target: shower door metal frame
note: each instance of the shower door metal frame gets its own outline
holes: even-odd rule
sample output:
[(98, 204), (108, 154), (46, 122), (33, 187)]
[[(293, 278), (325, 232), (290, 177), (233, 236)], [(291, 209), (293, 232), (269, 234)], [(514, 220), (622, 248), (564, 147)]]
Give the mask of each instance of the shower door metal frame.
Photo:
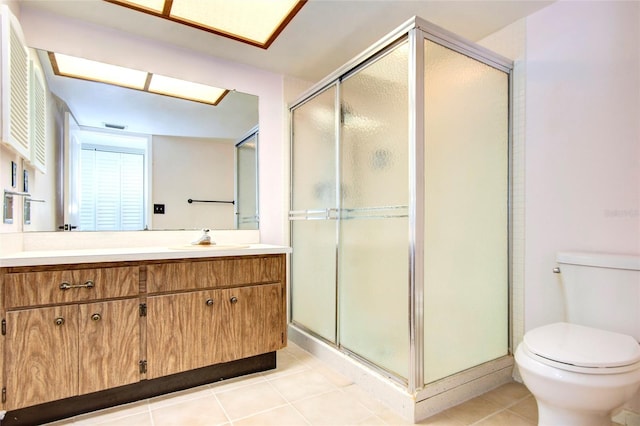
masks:
[(422, 31), (417, 28), (410, 28), (409, 33), (410, 52), (409, 59), (409, 169), (409, 281), (408, 301), (409, 305), (409, 357), (408, 392), (412, 394), (423, 386), (424, 368), (424, 305), (423, 301), (424, 287), (424, 232), (425, 228), (424, 213), (424, 184), (425, 180), (424, 165), (424, 140), (425, 136), (424, 119), (424, 51), (421, 47), (423, 42)]
[(235, 143), (234, 154), (235, 173), (234, 174), (234, 198), (236, 202), (234, 206), (234, 220), (236, 229), (241, 229), (240, 226), (242, 222), (242, 219), (240, 215), (240, 191), (239, 183), (240, 179), (239, 174), (239, 151), (243, 145), (250, 142), (253, 139), (255, 139), (255, 150), (256, 154), (255, 169), (255, 173), (256, 177), (255, 182), (255, 206), (256, 206), (254, 218), (257, 225), (259, 228), (259, 201), (258, 197), (259, 193), (259, 165), (257, 160), (259, 141), (259, 126), (256, 125), (244, 135)]
[(512, 353), (512, 314), (511, 310), (512, 286), (512, 203), (512, 78), (513, 62), (481, 46), (472, 43), (459, 36), (420, 18), (415, 17), (410, 20), (409, 37), (411, 48), (409, 72), (410, 96), (410, 152), (416, 156), (410, 158), (410, 222), (411, 230), (409, 300), (410, 363), (407, 390), (410, 394), (416, 395), (416, 400), (420, 400), (420, 391), (425, 389), (424, 376), (424, 254), (425, 210), (424, 186), (425, 178), (425, 155), (424, 142), (425, 138), (424, 115), (425, 61), (423, 44), (426, 39), (507, 74), (508, 78), (508, 89), (507, 184), (508, 190), (507, 211), (507, 288), (508, 299), (507, 320), (507, 352)]
[[(338, 213), (338, 223), (336, 227), (336, 312), (336, 345), (340, 350), (376, 371), (383, 376), (403, 385), (407, 385), (409, 378), (405, 378), (381, 366), (342, 344), (340, 329), (340, 306), (341, 300), (339, 296), (340, 284), (339, 276), (340, 270), (339, 264), (341, 228), (341, 221), (360, 218), (393, 218), (406, 217), (402, 210), (408, 210), (411, 202), (410, 197), (407, 206), (401, 205), (365, 208), (345, 209), (342, 204), (341, 189), (342, 179), (341, 172), (343, 164), (342, 157), (342, 112), (341, 107), (342, 103), (341, 90), (343, 83), (378, 61), (382, 60), (402, 45), (409, 42), (408, 32), (404, 32), (397, 37), (393, 38), (373, 52), (365, 59), (338, 77), (338, 85), (336, 112), (337, 117), (336, 146), (337, 163), (336, 190)], [(410, 80), (408, 79), (408, 89), (410, 92)], [(409, 58), (413, 55), (409, 49)], [(407, 177), (411, 179), (410, 170)], [(410, 368), (408, 368), (408, 376), (410, 376)], [(407, 118), (411, 116), (410, 110)], [(364, 213), (361, 217), (358, 213)]]
[[(289, 226), (289, 241), (293, 232), (293, 220), (330, 220), (335, 222), (334, 237), (334, 265), (338, 263), (338, 254), (339, 228), (337, 223), (339, 207), (339, 153), (337, 148), (340, 134), (339, 126), (336, 126), (334, 121), (334, 141), (336, 145), (335, 159), (336, 189), (334, 208), (311, 210), (289, 210), (288, 214)], [(337, 79), (318, 87), (307, 95), (302, 97), (299, 101), (289, 107), (289, 121), (290, 139), (289, 161), (290, 169), (289, 182), (290, 186), (289, 197), (289, 207), (293, 206), (293, 197), (294, 151), (293, 142), (294, 138), (293, 111), (335, 86), (335, 95), (334, 102), (335, 116), (333, 120), (339, 120), (340, 114), (340, 86)], [(290, 283), (289, 296), (289, 322), (305, 332), (333, 347), (337, 347), (338, 333), (338, 310), (337, 301), (338, 271), (336, 266), (334, 281), (336, 300), (335, 304), (336, 308), (334, 319), (334, 338), (335, 342), (324, 337), (305, 326), (294, 321), (293, 316), (294, 309), (292, 295), (294, 290)], [(289, 263), (295, 255), (291, 253)]]
[[(384, 208), (363, 208), (347, 211), (343, 209), (340, 189), (342, 164), (341, 151), (342, 131), (341, 120), (341, 87), (343, 83), (363, 69), (379, 60), (383, 59), (397, 47), (409, 41), (408, 31), (401, 27), (371, 48), (366, 50), (363, 54), (340, 69), (341, 72), (333, 73), (331, 78), (327, 78), (317, 85), (289, 107), (290, 113), (289, 117), (291, 146), (290, 153), (290, 206), (293, 205), (293, 154), (294, 149), (293, 144), (294, 137), (293, 130), (293, 111), (335, 85), (335, 115), (334, 119), (335, 139), (335, 175), (336, 179), (335, 196), (335, 209), (312, 211), (298, 210), (289, 212), (289, 221), (322, 219), (336, 221), (335, 234), (335, 260), (336, 264), (335, 289), (336, 298), (335, 325), (335, 342), (329, 340), (303, 325), (298, 323), (291, 319), (291, 323), (298, 328), (368, 366), (382, 375), (402, 385), (407, 385), (407, 380), (376, 364), (359, 354), (350, 350), (342, 345), (340, 339), (339, 267), (340, 220), (345, 220), (348, 213), (363, 212), (370, 215), (380, 210), (382, 217), (390, 212), (393, 217), (407, 217), (398, 215), (395, 211), (410, 209), (410, 199), (408, 206), (388, 206)], [(290, 312), (295, 311), (290, 298)], [(290, 233), (294, 229), (290, 224)], [(292, 287), (290, 293), (296, 290)], [(408, 174), (409, 180), (412, 175)]]
[[(425, 136), (424, 119), (424, 89), (425, 85), (424, 68), (425, 62), (423, 44), (426, 39), (508, 74), (508, 158), (507, 243), (508, 270), (507, 275), (508, 297), (508, 352), (512, 352), (512, 212), (512, 118), (512, 79), (513, 65), (512, 61), (420, 18), (413, 17), (308, 90), (289, 106), (290, 114), (290, 129), (292, 129), (292, 111), (332, 85), (336, 84), (336, 120), (340, 120), (340, 83), (342, 79), (395, 45), (399, 40), (408, 37), (409, 49), (409, 115), (408, 119), (409, 135), (408, 145), (409, 153), (409, 258), (408, 290), (409, 317), (407, 321), (409, 341), (408, 377), (404, 379), (342, 348), (339, 343), (339, 301), (336, 299), (336, 343), (330, 342), (304, 327), (295, 326), (344, 352), (359, 359), (381, 374), (405, 385), (408, 393), (416, 396), (417, 402), (424, 387), (424, 242), (425, 222), (424, 171), (425, 159), (424, 140)], [(336, 207), (340, 210), (340, 150), (336, 148), (336, 198)], [(338, 254), (339, 230), (336, 225), (336, 263)], [(291, 135), (290, 164), (293, 164), (293, 132)], [(336, 144), (340, 143), (340, 126), (336, 125)], [(293, 186), (293, 175), (291, 167), (290, 185)], [(339, 280), (336, 275), (336, 287)]]

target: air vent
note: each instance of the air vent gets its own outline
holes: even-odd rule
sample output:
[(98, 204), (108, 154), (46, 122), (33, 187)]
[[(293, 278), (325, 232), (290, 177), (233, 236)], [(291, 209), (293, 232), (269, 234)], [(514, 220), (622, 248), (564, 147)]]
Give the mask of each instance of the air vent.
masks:
[(107, 123), (103, 123), (105, 128), (121, 130), (125, 130), (127, 126), (119, 124)]

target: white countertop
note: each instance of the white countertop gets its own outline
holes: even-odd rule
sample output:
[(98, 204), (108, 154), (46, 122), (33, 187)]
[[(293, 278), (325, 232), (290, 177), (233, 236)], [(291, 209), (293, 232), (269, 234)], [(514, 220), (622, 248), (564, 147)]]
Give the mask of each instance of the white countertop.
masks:
[(186, 245), (171, 247), (144, 247), (122, 248), (88, 249), (60, 250), (34, 251), (24, 251), (8, 254), (0, 257), (0, 267), (11, 267), (45, 265), (108, 262), (155, 260), (215, 257), (291, 253), (291, 247), (265, 244), (229, 244), (227, 245), (198, 246)]

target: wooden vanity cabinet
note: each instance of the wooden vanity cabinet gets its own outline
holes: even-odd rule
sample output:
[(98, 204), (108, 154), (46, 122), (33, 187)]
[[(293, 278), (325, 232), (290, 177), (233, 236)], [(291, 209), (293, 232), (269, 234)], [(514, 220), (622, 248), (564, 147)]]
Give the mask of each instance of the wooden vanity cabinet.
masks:
[[(140, 380), (139, 364), (140, 358), (139, 279), (137, 267), (120, 268), (94, 268), (90, 269), (8, 273), (4, 275), (4, 291), (6, 310), (4, 321), (5, 334), (5, 384), (4, 389), (5, 409), (11, 410), (133, 383)], [(93, 282), (92, 287), (81, 286), (89, 281)], [(108, 300), (119, 296), (128, 296), (124, 299)], [(66, 288), (65, 284), (78, 287)], [(96, 302), (84, 302), (104, 298)]]
[(275, 368), (275, 351), (286, 346), (286, 255), (280, 254), (197, 259), (157, 260), (50, 266), (0, 268), (0, 311), (3, 315), (3, 375), (2, 409), (9, 412), (1, 424), (31, 424), (51, 421), (88, 411), (133, 401), (225, 378)]
[(283, 326), (283, 294), (281, 282), (263, 285), (220, 290), (196, 291), (177, 294), (153, 296), (147, 298), (147, 378), (151, 379), (219, 363), (226, 362), (274, 351), (285, 346), (285, 332)]
[[(274, 351), (286, 345), (285, 277), (285, 255), (272, 255), (236, 259), (162, 263), (147, 266), (147, 349), (147, 378), (151, 379), (210, 365), (227, 362)], [(168, 290), (172, 293), (152, 294), (160, 290)]]
[(10, 311), (6, 315), (7, 350), (5, 362), (6, 372), (6, 409), (10, 410), (129, 384), (139, 380), (140, 336), (137, 298), (121, 300)]

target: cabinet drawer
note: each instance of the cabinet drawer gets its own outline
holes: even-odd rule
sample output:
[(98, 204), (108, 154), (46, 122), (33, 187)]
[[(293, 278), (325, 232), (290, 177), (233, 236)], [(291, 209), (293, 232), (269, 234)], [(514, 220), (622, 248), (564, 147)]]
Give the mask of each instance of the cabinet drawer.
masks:
[(285, 255), (270, 255), (267, 256), (225, 259), (210, 259), (202, 261), (194, 261), (176, 262), (147, 265), (147, 292), (152, 293), (193, 289), (199, 289), (268, 282), (284, 281), (285, 267)]
[(79, 269), (73, 270), (11, 273), (4, 275), (5, 301), (7, 309), (22, 307), (86, 301), (131, 296), (139, 294), (139, 267), (117, 267), (113, 268)]

